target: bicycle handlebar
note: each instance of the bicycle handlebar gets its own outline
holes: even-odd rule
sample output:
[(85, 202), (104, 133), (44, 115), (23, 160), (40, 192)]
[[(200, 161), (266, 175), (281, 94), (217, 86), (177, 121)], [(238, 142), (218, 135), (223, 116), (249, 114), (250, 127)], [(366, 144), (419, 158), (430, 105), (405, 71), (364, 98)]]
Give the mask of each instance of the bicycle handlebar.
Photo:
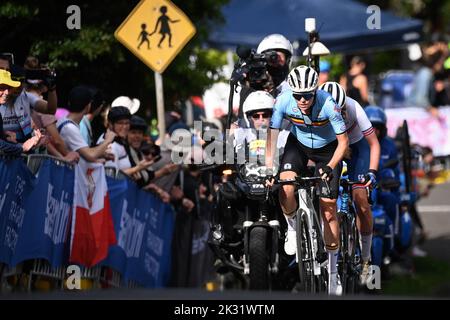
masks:
[(365, 187), (365, 183), (363, 183), (360, 181), (351, 181), (347, 179), (341, 179), (340, 184), (342, 187), (347, 188), (347, 192), (350, 194), (351, 194), (352, 186), (357, 185), (367, 188), (367, 195), (369, 204), (372, 205), (373, 203), (372, 196), (373, 186), (371, 185)]
[(314, 183), (323, 182), (324, 182), (328, 193), (331, 193), (328, 181), (324, 180), (319, 176), (307, 177), (301, 177), (297, 176), (297, 177), (290, 179), (279, 179), (274, 182), (281, 185), (291, 184), (302, 187), (306, 183), (310, 185)]

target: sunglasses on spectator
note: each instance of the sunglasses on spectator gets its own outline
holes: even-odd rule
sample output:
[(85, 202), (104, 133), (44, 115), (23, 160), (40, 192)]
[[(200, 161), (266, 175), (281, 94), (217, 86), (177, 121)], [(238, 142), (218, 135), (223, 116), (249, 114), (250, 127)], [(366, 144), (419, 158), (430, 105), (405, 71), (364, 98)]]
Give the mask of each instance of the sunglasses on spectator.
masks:
[(257, 120), (261, 118), (262, 117), (263, 119), (267, 119), (271, 117), (271, 113), (269, 112), (265, 112), (261, 113), (255, 113), (250, 116), (255, 120)]
[(302, 98), (307, 101), (311, 100), (314, 97), (315, 93), (313, 92), (309, 93), (297, 94), (293, 94), (294, 99), (297, 99), (295, 100), (300, 101)]

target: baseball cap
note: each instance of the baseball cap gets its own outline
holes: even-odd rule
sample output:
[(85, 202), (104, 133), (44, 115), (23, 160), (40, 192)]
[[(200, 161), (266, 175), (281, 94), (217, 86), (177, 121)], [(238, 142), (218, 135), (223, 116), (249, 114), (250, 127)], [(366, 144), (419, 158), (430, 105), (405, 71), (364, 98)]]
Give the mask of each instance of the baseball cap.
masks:
[(327, 61), (323, 60), (322, 59), (319, 63), (320, 72), (330, 72), (331, 68), (331, 64)]
[(22, 84), (18, 81), (15, 81), (11, 79), (11, 73), (5, 70), (0, 69), (0, 84), (4, 84), (9, 86), (12, 87), (18, 87)]
[(331, 65), (328, 61), (322, 60), (321, 60), (319, 64), (320, 72), (329, 72), (331, 69)]

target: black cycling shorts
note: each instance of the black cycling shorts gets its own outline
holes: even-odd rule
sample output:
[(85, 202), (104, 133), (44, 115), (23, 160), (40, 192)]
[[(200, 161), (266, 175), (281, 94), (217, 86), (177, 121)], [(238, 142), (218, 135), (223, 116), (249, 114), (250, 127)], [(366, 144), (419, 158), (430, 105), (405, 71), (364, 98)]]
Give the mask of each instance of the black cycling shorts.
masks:
[[(280, 166), (280, 172), (289, 171), (295, 171), (299, 176), (303, 176), (307, 175), (307, 168), (308, 160), (314, 161), (316, 165), (315, 172), (315, 176), (319, 176), (318, 169), (328, 164), (332, 157), (338, 145), (337, 139), (321, 148), (313, 149), (307, 147), (301, 144), (293, 134), (290, 134), (287, 141)], [(328, 182), (330, 191), (329, 193), (324, 182), (320, 182), (320, 196), (326, 198), (337, 199), (339, 190), (339, 185), (342, 168), (342, 163), (340, 162), (333, 170), (332, 175), (332, 179)]]

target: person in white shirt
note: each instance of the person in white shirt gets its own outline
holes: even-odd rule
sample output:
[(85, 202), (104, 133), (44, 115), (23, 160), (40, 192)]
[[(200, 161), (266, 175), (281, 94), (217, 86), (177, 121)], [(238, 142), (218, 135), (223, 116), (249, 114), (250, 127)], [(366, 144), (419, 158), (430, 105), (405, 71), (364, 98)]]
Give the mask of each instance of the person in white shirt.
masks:
[[(114, 168), (116, 171), (130, 168), (131, 166), (125, 147), (126, 141), (126, 137), (130, 128), (130, 124), (131, 114), (127, 108), (123, 107), (114, 107), (109, 110), (108, 116), (108, 129), (116, 133), (116, 137), (109, 147), (107, 152), (110, 153), (114, 156), (113, 159), (106, 161), (105, 166), (107, 168)], [(104, 135), (101, 135), (96, 143), (99, 144), (104, 141)]]
[[(106, 151), (112, 155), (111, 159), (107, 160), (104, 167), (114, 169), (115, 173), (121, 171), (132, 178), (138, 172), (147, 168), (153, 164), (153, 161), (141, 160), (136, 166), (132, 167), (126, 148), (127, 144), (127, 136), (130, 129), (130, 124), (131, 114), (128, 108), (122, 106), (112, 107), (108, 114), (108, 130), (112, 131), (117, 135)], [(98, 144), (103, 143), (104, 139), (104, 135), (101, 135), (98, 140)]]
[(91, 91), (86, 86), (77, 86), (70, 91), (69, 95), (67, 108), (69, 111), (69, 115), (57, 121), (57, 128), (66, 145), (70, 151), (75, 151), (79, 153), (82, 159), (89, 162), (96, 162), (101, 161), (105, 157), (105, 153), (108, 147), (113, 141), (116, 136), (114, 132), (108, 129), (104, 136), (103, 142), (95, 147), (89, 147), (83, 138), (80, 131), (79, 124), (84, 115), (88, 113), (92, 99)]

